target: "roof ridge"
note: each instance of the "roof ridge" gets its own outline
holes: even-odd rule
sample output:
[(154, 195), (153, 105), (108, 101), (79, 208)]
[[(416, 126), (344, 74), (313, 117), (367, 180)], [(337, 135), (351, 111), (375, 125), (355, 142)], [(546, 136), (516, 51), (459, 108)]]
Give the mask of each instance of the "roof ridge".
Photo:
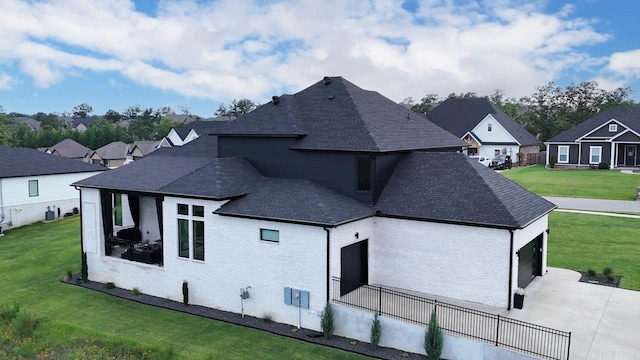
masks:
[[(477, 176), (488, 189), (489, 187), (492, 196), (496, 198), (500, 207), (507, 213), (509, 218), (513, 221), (513, 224), (518, 224), (518, 220), (514, 216), (504, 202), (501, 197), (496, 194), (495, 190), (478, 171), (480, 169), (474, 166), (475, 160), (469, 160), (468, 165), (473, 171), (473, 176), (475, 177)], [(478, 162), (478, 166), (485, 166), (479, 163)], [(498, 175), (501, 176), (503, 175)]]
[[(347, 82), (356, 88), (356, 85), (349, 82), (345, 79), (341, 77), (338, 77), (341, 81), (349, 97), (350, 101), (356, 109), (356, 112), (360, 121), (359, 122), (364, 125), (367, 133), (367, 136), (375, 146), (376, 150), (381, 151), (382, 147), (373, 135), (368, 123), (362, 116), (362, 109), (354, 99), (348, 86), (344, 83)], [(378, 92), (363, 89), (358, 87), (359, 90), (372, 93), (376, 93)]]

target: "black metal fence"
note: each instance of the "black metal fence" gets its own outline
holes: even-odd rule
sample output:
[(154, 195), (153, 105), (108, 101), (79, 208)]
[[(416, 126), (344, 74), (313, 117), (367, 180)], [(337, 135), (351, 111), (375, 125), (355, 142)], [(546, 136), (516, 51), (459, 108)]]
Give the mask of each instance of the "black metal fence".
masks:
[(377, 311), (382, 315), (424, 326), (428, 325), (431, 313), (435, 310), (439, 324), (442, 330), (451, 334), (470, 338), (497, 346), (517, 351), (546, 359), (561, 360), (569, 359), (571, 332), (566, 332), (502, 316), (418, 296), (377, 286), (363, 285), (352, 291), (342, 295), (340, 291), (341, 283), (353, 288), (355, 284), (339, 278), (333, 277), (333, 293), (332, 300), (336, 303), (343, 304), (369, 311)]

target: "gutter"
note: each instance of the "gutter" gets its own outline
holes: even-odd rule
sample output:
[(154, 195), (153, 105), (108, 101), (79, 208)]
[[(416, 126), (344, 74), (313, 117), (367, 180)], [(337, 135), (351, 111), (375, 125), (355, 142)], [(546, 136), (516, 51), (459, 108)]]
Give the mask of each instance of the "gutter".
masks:
[(514, 239), (514, 232), (513, 230), (509, 230), (510, 234), (510, 248), (509, 269), (509, 274), (508, 295), (508, 305), (507, 310), (511, 310), (512, 304), (512, 285), (513, 265), (513, 261)]

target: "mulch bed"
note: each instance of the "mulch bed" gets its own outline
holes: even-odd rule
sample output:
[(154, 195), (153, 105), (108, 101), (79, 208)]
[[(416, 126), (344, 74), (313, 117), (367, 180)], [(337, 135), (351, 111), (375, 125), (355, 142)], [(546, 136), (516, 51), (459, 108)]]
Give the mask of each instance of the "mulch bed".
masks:
[(597, 274), (592, 276), (585, 272), (580, 271), (582, 277), (578, 280), (581, 282), (589, 283), (604, 286), (615, 287), (619, 287), (620, 279), (621, 281), (621, 276), (613, 276), (613, 281), (609, 281), (605, 275)]
[(61, 281), (64, 283), (78, 286), (97, 291), (117, 297), (148, 305), (194, 315), (246, 327), (265, 331), (270, 333), (324, 346), (335, 348), (379, 359), (426, 359), (425, 355), (405, 352), (395, 349), (383, 347), (374, 347), (367, 343), (334, 335), (329, 339), (324, 338), (322, 333), (304, 328), (298, 329), (294, 326), (286, 324), (274, 322), (267, 323), (262, 319), (247, 315), (243, 317), (239, 314), (197, 305), (186, 306), (181, 302), (161, 298), (145, 294), (133, 295), (130, 290), (118, 288), (106, 289), (103, 283), (89, 281), (85, 283), (80, 280), (78, 274), (68, 281)]

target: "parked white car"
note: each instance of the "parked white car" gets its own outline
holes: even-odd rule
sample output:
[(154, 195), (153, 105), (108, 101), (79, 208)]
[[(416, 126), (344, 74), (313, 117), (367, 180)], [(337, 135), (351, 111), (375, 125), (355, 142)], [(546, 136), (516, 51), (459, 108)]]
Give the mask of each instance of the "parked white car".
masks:
[(471, 159), (475, 159), (485, 166), (489, 167), (490, 163), (491, 165), (491, 159), (487, 158), (486, 158), (483, 156), (478, 156), (474, 155), (473, 156), (469, 156)]

